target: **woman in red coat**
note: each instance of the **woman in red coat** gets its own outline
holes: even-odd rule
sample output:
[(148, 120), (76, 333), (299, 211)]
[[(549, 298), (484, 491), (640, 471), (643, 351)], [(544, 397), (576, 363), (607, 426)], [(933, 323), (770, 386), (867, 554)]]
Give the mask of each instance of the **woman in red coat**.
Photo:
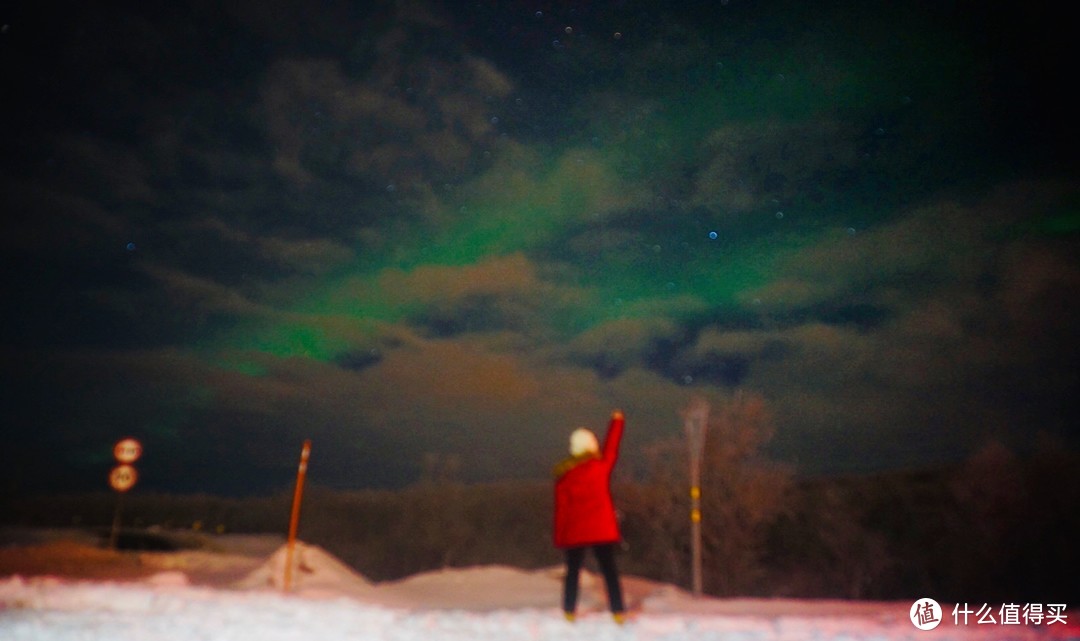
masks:
[(555, 467), (555, 503), (553, 536), (555, 545), (566, 552), (566, 572), (563, 594), (563, 609), (568, 620), (573, 620), (577, 602), (580, 570), (587, 550), (592, 549), (604, 577), (610, 609), (617, 622), (624, 621), (624, 609), (618, 574), (614, 558), (615, 546), (621, 539), (610, 488), (610, 477), (618, 456), (624, 425), (624, 417), (620, 410), (612, 414), (602, 450), (594, 433), (584, 428), (573, 431), (570, 441), (570, 457)]

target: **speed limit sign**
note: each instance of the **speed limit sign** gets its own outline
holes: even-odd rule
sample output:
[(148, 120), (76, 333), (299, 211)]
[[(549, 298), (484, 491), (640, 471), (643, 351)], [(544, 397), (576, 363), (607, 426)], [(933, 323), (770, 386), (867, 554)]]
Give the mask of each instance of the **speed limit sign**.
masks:
[(129, 464), (122, 464), (113, 468), (110, 473), (109, 478), (110, 485), (116, 492), (126, 492), (134, 486), (138, 478), (137, 470)]

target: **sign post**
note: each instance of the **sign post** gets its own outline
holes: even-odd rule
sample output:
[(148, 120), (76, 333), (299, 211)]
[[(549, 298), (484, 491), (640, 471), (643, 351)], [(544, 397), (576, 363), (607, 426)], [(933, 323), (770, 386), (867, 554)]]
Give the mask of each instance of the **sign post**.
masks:
[(117, 547), (121, 518), (123, 499), (126, 493), (134, 486), (138, 479), (138, 473), (132, 464), (141, 457), (142, 447), (138, 440), (131, 438), (125, 438), (115, 444), (113, 449), (114, 457), (118, 464), (110, 471), (109, 478), (110, 487), (118, 493), (116, 508), (109, 541), (109, 547), (113, 549)]
[(311, 445), (311, 440), (305, 440), (303, 444), (294, 494), (287, 543), (287, 549), (284, 572), (283, 585), (283, 591), (288, 592), (290, 589), (293, 559), (303, 487), (307, 469)]
[(701, 463), (703, 454), (705, 434), (708, 420), (709, 404), (701, 398), (695, 398), (683, 413), (684, 425), (688, 443), (689, 455), (690, 489), (691, 508), (690, 512), (691, 530), (692, 595), (700, 598), (703, 589), (702, 570), (701, 513)]

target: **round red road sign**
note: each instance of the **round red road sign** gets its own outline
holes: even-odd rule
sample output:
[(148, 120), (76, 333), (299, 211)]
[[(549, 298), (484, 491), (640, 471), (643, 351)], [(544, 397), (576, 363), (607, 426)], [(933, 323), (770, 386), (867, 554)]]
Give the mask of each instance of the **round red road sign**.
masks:
[(127, 464), (121, 464), (112, 469), (109, 476), (109, 482), (111, 487), (118, 492), (126, 492), (134, 486), (138, 478), (137, 470), (132, 466)]
[(122, 464), (130, 464), (135, 462), (141, 456), (142, 450), (141, 444), (138, 440), (131, 438), (125, 438), (116, 443), (114, 447), (114, 456), (117, 461)]

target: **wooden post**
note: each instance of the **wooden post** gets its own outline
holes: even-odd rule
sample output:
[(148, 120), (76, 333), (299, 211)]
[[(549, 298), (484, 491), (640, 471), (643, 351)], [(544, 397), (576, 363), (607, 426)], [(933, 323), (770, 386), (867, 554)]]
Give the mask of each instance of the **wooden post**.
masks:
[(311, 444), (311, 440), (305, 440), (302, 449), (293, 500), (287, 543), (287, 550), (283, 583), (283, 589), (286, 593), (290, 590), (293, 559), (304, 482), (306, 475)]

